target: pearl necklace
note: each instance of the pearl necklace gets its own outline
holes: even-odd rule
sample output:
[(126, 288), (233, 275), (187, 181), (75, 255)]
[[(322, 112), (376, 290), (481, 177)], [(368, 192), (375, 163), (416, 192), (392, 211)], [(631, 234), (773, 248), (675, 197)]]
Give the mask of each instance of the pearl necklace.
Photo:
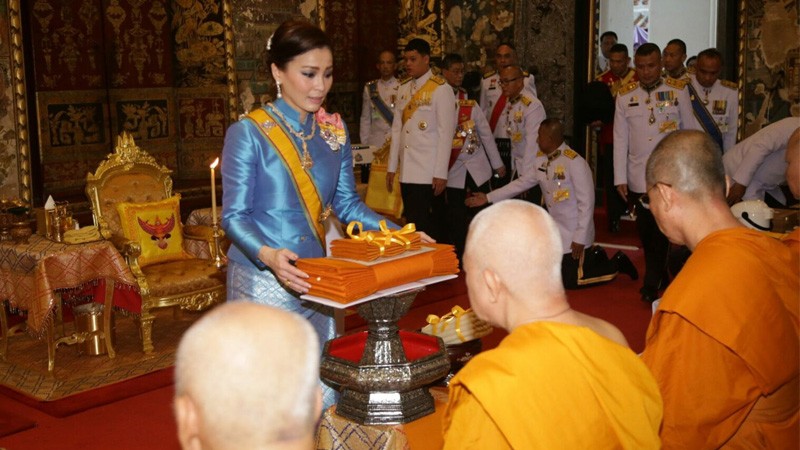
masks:
[(317, 129), (317, 123), (316, 119), (312, 119), (312, 125), (310, 133), (307, 135), (302, 132), (294, 130), (287, 119), (279, 109), (272, 104), (270, 104), (272, 110), (284, 123), (291, 134), (300, 140), (302, 148), (301, 166), (306, 170), (313, 168), (313, 160), (308, 150), (308, 142), (315, 136)]

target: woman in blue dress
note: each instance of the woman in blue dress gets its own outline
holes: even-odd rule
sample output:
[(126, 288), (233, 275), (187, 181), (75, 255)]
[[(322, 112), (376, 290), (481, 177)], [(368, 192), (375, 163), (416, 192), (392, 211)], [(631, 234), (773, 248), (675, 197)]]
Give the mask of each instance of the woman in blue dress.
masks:
[[(277, 100), (247, 115), (227, 130), (221, 164), (223, 188), (222, 226), (233, 245), (228, 252), (227, 295), (228, 300), (246, 300), (275, 306), (299, 313), (312, 323), (318, 334), (321, 346), (336, 335), (332, 308), (301, 300), (298, 296), (308, 291), (307, 275), (292, 264), (296, 259), (325, 256), (324, 221), (331, 212), (344, 223), (360, 221), (366, 229), (377, 229), (383, 217), (369, 209), (360, 199), (355, 190), (351, 148), (347, 131), (339, 115), (325, 113), (322, 105), (332, 84), (333, 61), (330, 42), (324, 32), (310, 23), (292, 20), (280, 25), (268, 42), (268, 62), (277, 87)], [(335, 392), (323, 384), (323, 401), (326, 408), (336, 401)]]

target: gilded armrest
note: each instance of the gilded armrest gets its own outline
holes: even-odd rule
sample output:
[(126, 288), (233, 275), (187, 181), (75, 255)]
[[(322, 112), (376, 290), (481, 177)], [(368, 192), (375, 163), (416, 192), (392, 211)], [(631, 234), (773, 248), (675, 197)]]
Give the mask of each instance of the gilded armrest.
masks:
[(145, 277), (144, 276), (139, 265), (138, 258), (141, 254), (142, 250), (139, 242), (127, 239), (121, 236), (113, 235), (109, 239), (125, 259), (134, 275), (137, 279)]

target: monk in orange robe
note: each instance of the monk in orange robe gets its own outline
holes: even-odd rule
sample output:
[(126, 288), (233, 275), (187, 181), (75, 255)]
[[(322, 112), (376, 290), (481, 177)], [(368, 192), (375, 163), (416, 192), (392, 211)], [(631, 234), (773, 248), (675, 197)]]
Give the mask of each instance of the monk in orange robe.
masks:
[(445, 449), (509, 449), (602, 448), (657, 449), (660, 445), (658, 434), (662, 413), (662, 405), (656, 382), (643, 363), (629, 348), (621, 332), (610, 323), (572, 310), (566, 299), (560, 273), (562, 251), (558, 229), (552, 219), (542, 208), (525, 201), (507, 200), (496, 204), (479, 213), (472, 222), (467, 239), (464, 261), (468, 291), (472, 308), (479, 317), (510, 332), (497, 348), (477, 355), (450, 382), (449, 402), (445, 413), (444, 430)]
[(707, 134), (696, 131), (679, 131), (667, 136), (655, 149), (647, 163), (646, 174), (648, 203), (660, 228), (672, 242), (689, 246), (692, 255), (666, 291), (648, 329), (643, 359), (657, 380), (664, 400), (664, 419), (660, 435), (665, 449), (757, 448), (784, 449), (798, 448), (800, 433), (798, 426), (798, 369), (800, 365), (800, 339), (798, 335), (798, 314), (800, 310), (799, 274), (790, 249), (778, 240), (742, 226), (727, 206), (724, 193), (725, 181), (719, 150)]

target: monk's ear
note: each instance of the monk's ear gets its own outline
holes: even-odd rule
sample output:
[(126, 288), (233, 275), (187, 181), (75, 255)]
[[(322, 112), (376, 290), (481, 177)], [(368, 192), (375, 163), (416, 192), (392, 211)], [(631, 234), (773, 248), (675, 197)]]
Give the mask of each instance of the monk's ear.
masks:
[(182, 449), (193, 449), (200, 448), (200, 439), (199, 432), (200, 427), (197, 407), (192, 399), (186, 395), (181, 395), (176, 397), (174, 406), (178, 432), (178, 438), (181, 445)]
[(677, 199), (676, 192), (673, 188), (664, 184), (658, 184), (656, 187), (658, 190), (663, 202), (664, 207), (662, 208), (666, 211), (668, 211), (674, 206)]
[(500, 297), (500, 294), (503, 288), (503, 283), (498, 274), (488, 268), (483, 271), (483, 278), (487, 288), (489, 295), (488, 301), (491, 303), (497, 303)]

